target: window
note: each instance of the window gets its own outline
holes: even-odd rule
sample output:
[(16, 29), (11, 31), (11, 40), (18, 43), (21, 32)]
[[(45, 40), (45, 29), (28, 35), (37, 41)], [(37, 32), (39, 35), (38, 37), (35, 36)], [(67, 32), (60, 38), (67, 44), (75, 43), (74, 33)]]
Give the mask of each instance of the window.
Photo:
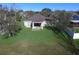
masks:
[(41, 26), (41, 23), (34, 23), (34, 26)]

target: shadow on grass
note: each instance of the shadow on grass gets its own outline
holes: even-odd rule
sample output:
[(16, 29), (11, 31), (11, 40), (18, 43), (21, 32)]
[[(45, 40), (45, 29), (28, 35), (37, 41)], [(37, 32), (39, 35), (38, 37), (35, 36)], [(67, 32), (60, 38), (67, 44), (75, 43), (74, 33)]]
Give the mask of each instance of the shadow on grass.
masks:
[(72, 54), (78, 55), (79, 53), (79, 49), (75, 46), (74, 41), (66, 32), (55, 27), (46, 27), (48, 30), (52, 30), (56, 35), (58, 39), (62, 39), (60, 40), (58, 40), (58, 44), (62, 46), (63, 47)]

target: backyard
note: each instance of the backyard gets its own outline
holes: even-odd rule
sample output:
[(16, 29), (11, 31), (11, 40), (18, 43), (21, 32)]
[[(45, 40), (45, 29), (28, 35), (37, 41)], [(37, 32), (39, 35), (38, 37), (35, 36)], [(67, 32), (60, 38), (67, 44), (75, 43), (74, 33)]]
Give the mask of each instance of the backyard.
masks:
[(42, 30), (36, 31), (32, 31), (32, 29), (28, 29), (23, 26), (23, 24), (20, 25), (22, 25), (22, 29), (16, 36), (7, 38), (5, 39), (6, 38), (2, 38), (4, 39), (0, 38), (0, 54), (33, 54), (31, 55), (37, 54), (41, 54), (43, 55), (46, 54), (44, 55), (49, 54), (70, 54), (69, 51), (65, 50), (58, 42), (63, 42), (60, 40), (62, 39), (58, 37), (58, 34), (57, 34), (53, 31), (50, 29), (45, 28)]
[(73, 30), (75, 33), (79, 33), (79, 27), (74, 27)]

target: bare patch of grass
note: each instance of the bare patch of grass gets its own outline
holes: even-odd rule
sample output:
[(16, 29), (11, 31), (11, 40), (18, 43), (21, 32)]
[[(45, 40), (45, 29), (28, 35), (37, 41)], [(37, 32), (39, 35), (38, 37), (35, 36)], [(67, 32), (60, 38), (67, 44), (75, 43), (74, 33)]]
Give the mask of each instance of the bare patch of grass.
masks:
[(67, 54), (67, 53), (64, 49), (64, 48), (60, 46), (56, 43), (57, 44), (53, 44), (39, 43), (35, 43), (25, 40), (21, 40), (19, 41), (18, 41), (11, 45), (6, 45), (0, 46), (0, 54), (11, 54), (12, 55), (21, 54), (25, 55), (26, 54), (35, 55), (39, 54), (37, 55), (45, 55), (48, 54), (46, 55), (57, 54)]

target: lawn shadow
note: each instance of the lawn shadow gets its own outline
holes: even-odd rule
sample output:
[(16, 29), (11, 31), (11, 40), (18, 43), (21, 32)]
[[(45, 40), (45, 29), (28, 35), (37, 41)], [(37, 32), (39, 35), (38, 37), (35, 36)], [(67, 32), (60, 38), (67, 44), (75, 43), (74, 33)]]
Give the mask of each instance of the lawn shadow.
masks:
[(45, 27), (49, 30), (51, 30), (56, 34), (57, 38), (58, 38), (57, 43), (64, 48), (66, 48), (64, 49), (70, 52), (70, 54), (77, 55), (79, 54), (79, 49), (75, 46), (74, 41), (68, 34), (69, 33), (67, 33), (63, 30), (61, 30), (55, 27)]
[(56, 33), (59, 32), (59, 34), (58, 35), (62, 42), (58, 42), (58, 44), (65, 48), (68, 52), (69, 50), (71, 54), (73, 54), (78, 55), (79, 53), (79, 49), (75, 46), (74, 41), (68, 34), (68, 33), (63, 30), (63, 31), (57, 29), (56, 28), (54, 32)]

